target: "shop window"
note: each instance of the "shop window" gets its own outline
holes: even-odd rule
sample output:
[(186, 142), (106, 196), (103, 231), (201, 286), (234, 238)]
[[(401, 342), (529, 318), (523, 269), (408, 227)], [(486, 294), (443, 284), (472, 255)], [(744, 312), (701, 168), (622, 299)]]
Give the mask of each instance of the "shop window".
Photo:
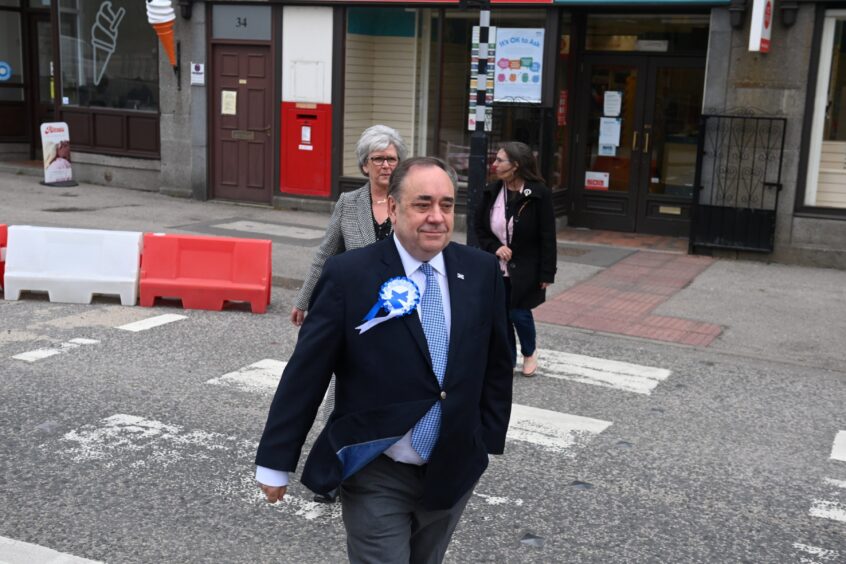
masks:
[(4, 94), (4, 89), (17, 90), (13, 85), (22, 85), (24, 81), (24, 73), (22, 61), (22, 42), (20, 13), (10, 11), (0, 10), (0, 61), (2, 65), (0, 69), (0, 100), (8, 100), (8, 93)]
[(662, 52), (667, 53), (705, 54), (708, 44), (709, 16), (705, 14), (671, 15), (591, 14), (587, 18), (586, 50), (591, 51)]
[[(478, 25), (478, 13), (446, 9), (444, 24), (440, 108), (437, 154), (455, 168), (461, 184), (467, 183), (471, 133), (468, 129), (469, 97), (471, 93), (470, 52), (473, 26)], [(524, 142), (534, 149), (540, 161), (541, 111), (539, 104), (493, 103), (493, 127), (489, 139), (489, 162), (493, 160), (499, 144), (505, 141), (515, 140)], [(491, 26), (506, 28), (545, 28), (545, 11), (533, 10), (529, 11), (495, 11), (491, 13)], [(552, 76), (552, 70), (547, 69), (546, 76)], [(542, 171), (545, 163), (540, 162)]]
[(89, 108), (109, 108), (126, 110), (158, 111), (158, 44), (156, 35), (147, 21), (145, 3), (140, 1), (78, 0), (60, 0), (60, 45), (61, 51), (62, 105)]
[(827, 11), (823, 29), (815, 100), (804, 202), (806, 206), (846, 209), (846, 28), (846, 11)]
[(430, 89), (428, 75), (431, 52), (430, 10), (395, 8), (350, 8), (347, 12), (344, 119), (343, 176), (362, 177), (355, 153), (355, 145), (364, 129), (375, 124), (383, 124), (395, 128), (403, 137), (411, 155), (426, 152), (426, 129), (430, 119), (427, 112)]

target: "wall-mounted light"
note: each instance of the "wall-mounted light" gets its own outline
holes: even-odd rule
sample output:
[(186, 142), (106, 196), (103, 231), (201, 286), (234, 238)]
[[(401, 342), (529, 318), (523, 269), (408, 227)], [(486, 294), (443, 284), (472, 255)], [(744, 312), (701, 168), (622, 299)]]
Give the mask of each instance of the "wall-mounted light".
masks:
[(797, 1), (783, 0), (779, 3), (782, 23), (785, 27), (790, 27), (795, 24), (799, 7)]
[(185, 19), (190, 19), (192, 14), (192, 8), (194, 0), (178, 0), (181, 16)]
[(740, 29), (744, 27), (747, 7), (747, 0), (731, 0), (728, 9), (730, 16), (730, 24), (733, 29)]

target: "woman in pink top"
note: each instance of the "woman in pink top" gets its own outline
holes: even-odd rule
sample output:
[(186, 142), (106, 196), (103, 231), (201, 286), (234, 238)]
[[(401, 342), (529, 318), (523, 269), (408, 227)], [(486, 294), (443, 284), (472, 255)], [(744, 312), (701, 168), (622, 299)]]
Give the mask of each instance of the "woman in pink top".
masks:
[[(520, 142), (512, 141), (501, 144), (494, 162), (494, 170), (497, 180), (487, 186), (477, 211), (475, 226), (480, 248), (498, 256), (505, 279), (510, 321), (519, 338), (524, 359), (522, 370), (523, 376), (533, 376), (537, 371), (536, 332), (531, 309), (545, 302), (547, 287), (554, 282), (557, 258), (554, 212), (550, 192), (539, 173), (536, 160), (529, 146)], [(516, 340), (512, 329), (509, 333), (512, 349), (512, 358), (516, 366)]]

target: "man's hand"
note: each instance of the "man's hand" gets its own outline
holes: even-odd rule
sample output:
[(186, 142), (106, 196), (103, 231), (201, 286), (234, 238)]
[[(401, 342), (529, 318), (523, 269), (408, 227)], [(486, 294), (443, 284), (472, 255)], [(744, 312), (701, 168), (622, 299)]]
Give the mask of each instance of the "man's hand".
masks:
[(292, 324), (296, 326), (301, 326), (304, 320), (305, 314), (304, 310), (299, 309), (295, 307), (292, 309), (290, 319)]
[(259, 483), (259, 487), (265, 495), (268, 502), (273, 504), (278, 501), (282, 500), (287, 490), (287, 486), (283, 486), (277, 487), (269, 486)]

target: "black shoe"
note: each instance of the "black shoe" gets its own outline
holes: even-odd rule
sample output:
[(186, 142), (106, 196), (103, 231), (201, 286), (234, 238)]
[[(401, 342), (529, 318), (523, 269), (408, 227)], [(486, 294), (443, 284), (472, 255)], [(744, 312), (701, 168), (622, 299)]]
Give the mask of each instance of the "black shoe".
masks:
[(331, 504), (336, 502), (339, 496), (339, 490), (335, 489), (326, 494), (321, 494), (319, 493), (314, 495), (313, 500), (315, 502), (322, 503)]

